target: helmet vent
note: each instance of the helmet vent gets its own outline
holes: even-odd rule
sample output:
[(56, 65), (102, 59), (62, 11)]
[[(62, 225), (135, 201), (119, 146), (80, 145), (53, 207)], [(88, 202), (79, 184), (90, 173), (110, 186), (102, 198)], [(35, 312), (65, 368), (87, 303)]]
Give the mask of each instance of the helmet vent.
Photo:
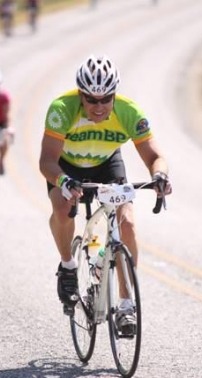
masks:
[(85, 80), (88, 85), (91, 85), (92, 83), (87, 74), (85, 74)]
[(112, 74), (108, 80), (107, 79), (106, 85), (107, 87), (110, 86), (111, 82), (112, 84), (113, 79), (113, 75)]
[(101, 71), (102, 70), (98, 69), (97, 78), (97, 84), (100, 85), (101, 83)]
[(112, 67), (112, 65), (110, 61), (108, 60), (107, 59), (107, 63), (110, 68)]

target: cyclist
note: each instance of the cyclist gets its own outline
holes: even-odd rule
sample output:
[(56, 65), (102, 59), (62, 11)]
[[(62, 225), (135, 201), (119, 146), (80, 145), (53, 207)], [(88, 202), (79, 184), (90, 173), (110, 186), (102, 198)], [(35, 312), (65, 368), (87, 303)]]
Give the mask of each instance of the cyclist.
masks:
[(28, 22), (34, 32), (36, 30), (37, 22), (37, 20), (39, 12), (40, 2), (42, 0), (26, 0), (26, 7), (28, 14)]
[(14, 130), (9, 125), (9, 119), (10, 101), (10, 97), (8, 93), (4, 90), (2, 88), (2, 83), (3, 79), (1, 71), (0, 72), (0, 175), (3, 175), (5, 172), (4, 163), (4, 159), (6, 154), (8, 150), (9, 144), (13, 141), (14, 135)]
[(0, 13), (2, 20), (3, 31), (6, 37), (7, 36), (11, 36), (13, 27), (15, 10), (16, 10), (16, 5), (15, 0), (2, 0), (0, 3)]
[[(58, 294), (61, 301), (73, 306), (76, 302), (77, 294), (77, 267), (70, 251), (75, 227), (74, 220), (67, 215), (76, 199), (83, 195), (78, 183), (84, 179), (90, 179), (94, 182), (108, 183), (121, 177), (127, 182), (125, 169), (120, 150), (121, 145), (131, 139), (139, 154), (149, 171), (152, 177), (157, 179), (164, 184), (164, 194), (169, 194), (172, 189), (167, 176), (168, 170), (167, 164), (154, 139), (145, 115), (136, 102), (117, 93), (120, 78), (119, 73), (113, 62), (107, 56), (97, 57), (92, 55), (83, 62), (76, 73), (77, 88), (70, 91), (53, 100), (46, 114), (45, 130), (42, 142), (40, 161), (40, 169), (47, 181), (49, 195), (52, 205), (52, 214), (50, 218), (50, 228), (61, 257), (61, 261), (58, 268)], [(120, 224), (122, 240), (133, 254), (136, 265), (138, 251), (133, 213), (133, 206), (131, 202), (118, 207), (117, 215)], [(120, 330), (126, 325), (135, 323), (135, 317), (124, 285), (120, 285), (122, 291), (120, 295), (120, 310), (117, 316), (117, 325)]]

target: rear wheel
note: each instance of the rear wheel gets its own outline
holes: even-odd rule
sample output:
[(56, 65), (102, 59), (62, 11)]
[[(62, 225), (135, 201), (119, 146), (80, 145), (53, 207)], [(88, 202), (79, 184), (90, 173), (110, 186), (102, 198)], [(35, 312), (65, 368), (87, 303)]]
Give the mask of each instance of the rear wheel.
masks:
[[(132, 257), (127, 248), (123, 244), (116, 253), (115, 261), (110, 268), (108, 286), (108, 320), (110, 339), (112, 351), (117, 368), (121, 375), (126, 378), (132, 377), (137, 368), (139, 358), (141, 342), (141, 310), (140, 297), (137, 277)], [(136, 325), (129, 328), (129, 332), (124, 333), (119, 330), (116, 321), (116, 315), (118, 311), (119, 303), (119, 283), (117, 271), (117, 261), (120, 261), (125, 279), (127, 291), (129, 293), (128, 297), (132, 300), (133, 309), (136, 319)]]
[(82, 362), (87, 362), (91, 357), (94, 349), (96, 336), (96, 324), (93, 323), (93, 310), (94, 292), (94, 288), (90, 281), (90, 270), (87, 256), (85, 251), (80, 249), (82, 239), (79, 235), (74, 240), (72, 246), (72, 253), (78, 265), (78, 276), (79, 296), (80, 298), (76, 305), (74, 309), (74, 314), (70, 316), (70, 323), (72, 336), (75, 349), (77, 354), (79, 358)]

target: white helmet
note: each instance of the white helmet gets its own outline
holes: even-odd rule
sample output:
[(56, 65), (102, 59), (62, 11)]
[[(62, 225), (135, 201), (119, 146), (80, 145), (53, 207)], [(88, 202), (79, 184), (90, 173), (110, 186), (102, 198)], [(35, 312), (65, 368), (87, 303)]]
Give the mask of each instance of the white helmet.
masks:
[(112, 62), (105, 56), (96, 58), (92, 54), (80, 67), (77, 72), (76, 76), (76, 80), (78, 88), (83, 92), (93, 95), (102, 96), (115, 93), (117, 89), (120, 80), (118, 71)]

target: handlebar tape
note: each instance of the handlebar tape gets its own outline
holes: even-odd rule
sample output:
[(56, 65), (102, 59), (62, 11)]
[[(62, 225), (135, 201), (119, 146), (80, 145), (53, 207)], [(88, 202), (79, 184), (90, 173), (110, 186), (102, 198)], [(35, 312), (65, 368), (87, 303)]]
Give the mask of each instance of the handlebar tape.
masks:
[(161, 197), (157, 197), (156, 203), (154, 209), (153, 207), (153, 212), (154, 214), (158, 214), (161, 210), (161, 209), (163, 202), (163, 198)]

